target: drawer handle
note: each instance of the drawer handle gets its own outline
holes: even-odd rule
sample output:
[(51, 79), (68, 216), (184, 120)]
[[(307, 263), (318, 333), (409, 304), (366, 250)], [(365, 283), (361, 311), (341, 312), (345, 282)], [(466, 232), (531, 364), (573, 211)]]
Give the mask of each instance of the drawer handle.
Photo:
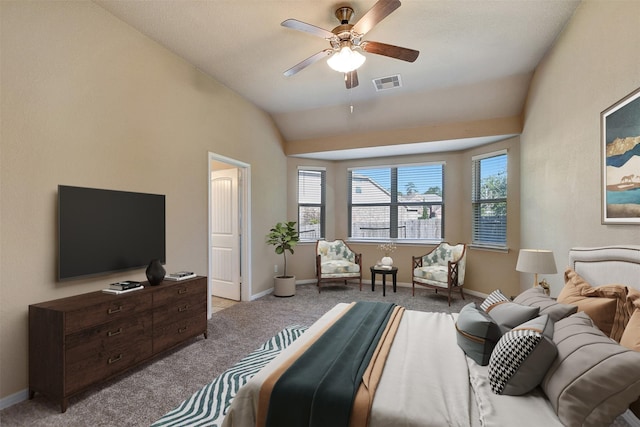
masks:
[(185, 306), (179, 307), (178, 311), (181, 312), (187, 311), (189, 309), (189, 305), (187, 304), (183, 305)]
[(119, 328), (115, 331), (108, 331), (108, 337), (110, 337), (118, 335), (122, 333), (122, 328)]
[(116, 362), (117, 362), (122, 359), (122, 354), (117, 355), (119, 356), (114, 357), (110, 357), (108, 360), (108, 364), (112, 364)]
[(188, 329), (186, 325), (185, 327), (181, 328), (179, 328), (178, 332), (180, 333), (184, 333)]
[(119, 306), (116, 308), (109, 308), (108, 310), (108, 314), (112, 314), (120, 312), (123, 310), (123, 306)]
[(178, 290), (179, 295), (180, 294), (183, 294), (187, 293), (187, 288), (182, 288)]

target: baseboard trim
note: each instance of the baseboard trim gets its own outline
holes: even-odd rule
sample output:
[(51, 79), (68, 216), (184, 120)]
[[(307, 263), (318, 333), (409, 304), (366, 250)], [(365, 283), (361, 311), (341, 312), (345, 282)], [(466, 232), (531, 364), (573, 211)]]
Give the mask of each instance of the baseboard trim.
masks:
[(29, 395), (28, 389), (25, 389), (18, 392), (0, 399), (0, 411), (28, 399)]
[(260, 298), (269, 294), (273, 293), (274, 288), (270, 288), (266, 290), (257, 294), (252, 295), (250, 300), (252, 301)]

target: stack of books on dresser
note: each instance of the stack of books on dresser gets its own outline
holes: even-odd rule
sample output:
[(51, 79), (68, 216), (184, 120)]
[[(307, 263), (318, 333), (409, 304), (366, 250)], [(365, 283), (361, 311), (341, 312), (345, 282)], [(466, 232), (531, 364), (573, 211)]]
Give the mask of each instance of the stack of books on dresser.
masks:
[(194, 272), (186, 271), (180, 271), (175, 273), (171, 273), (165, 276), (165, 280), (175, 281), (179, 281), (188, 279), (196, 277), (196, 275)]
[(110, 284), (109, 288), (101, 290), (105, 293), (115, 294), (119, 294), (126, 293), (142, 289), (145, 287), (140, 282), (136, 281), (123, 281)]

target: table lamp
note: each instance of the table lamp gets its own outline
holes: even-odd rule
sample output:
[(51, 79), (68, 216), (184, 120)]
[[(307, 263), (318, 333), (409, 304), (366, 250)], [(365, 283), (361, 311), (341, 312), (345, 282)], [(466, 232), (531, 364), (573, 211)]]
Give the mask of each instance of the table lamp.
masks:
[(520, 272), (530, 273), (534, 273), (534, 287), (540, 284), (548, 294), (549, 285), (544, 281), (538, 284), (538, 274), (553, 274), (557, 273), (556, 264), (552, 250), (520, 249), (517, 263), (516, 270)]

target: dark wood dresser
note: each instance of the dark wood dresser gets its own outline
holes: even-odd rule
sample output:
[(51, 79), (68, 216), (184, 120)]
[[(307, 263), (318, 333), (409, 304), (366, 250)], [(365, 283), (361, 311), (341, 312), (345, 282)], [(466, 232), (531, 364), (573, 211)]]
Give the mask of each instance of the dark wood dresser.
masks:
[(69, 397), (93, 385), (123, 372), (201, 333), (207, 339), (207, 306), (208, 294), (206, 277), (197, 277), (177, 282), (163, 281), (159, 286), (149, 286), (147, 282), (144, 289), (117, 295), (109, 294), (99, 291), (41, 303), (29, 306), (29, 395), (32, 399), (37, 391), (60, 403), (62, 413), (66, 411)]

